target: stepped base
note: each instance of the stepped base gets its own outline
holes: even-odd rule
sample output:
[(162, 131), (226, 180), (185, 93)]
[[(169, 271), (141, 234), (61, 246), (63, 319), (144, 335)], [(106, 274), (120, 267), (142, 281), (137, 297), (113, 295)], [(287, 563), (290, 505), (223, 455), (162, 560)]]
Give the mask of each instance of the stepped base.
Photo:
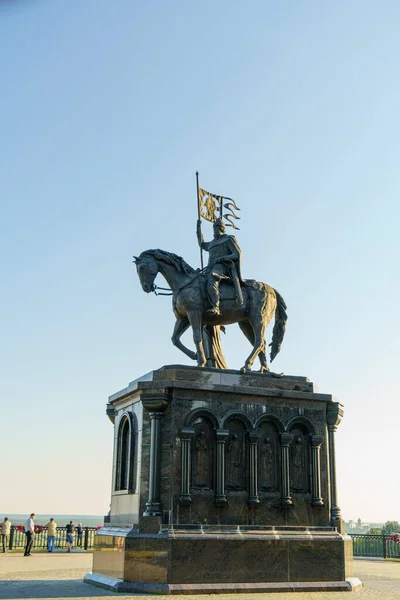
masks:
[(338, 533), (335, 529), (327, 527), (290, 527), (278, 529), (271, 527), (219, 527), (185, 528), (180, 525), (179, 529), (162, 529), (156, 534), (144, 534), (135, 529), (104, 527), (95, 538), (93, 573), (86, 575), (85, 582), (115, 591), (169, 594), (289, 591), (355, 591), (363, 586), (360, 581), (352, 577), (352, 542), (349, 536)]
[(182, 595), (236, 593), (257, 593), (280, 592), (299, 592), (358, 591), (362, 589), (363, 585), (361, 581), (357, 578), (351, 578), (342, 582), (317, 582), (265, 583), (245, 583), (237, 584), (233, 583), (217, 584), (167, 584), (133, 583), (128, 582), (118, 579), (94, 573), (95, 574), (87, 574), (84, 579), (85, 582), (98, 587), (115, 592), (122, 593), (144, 593), (170, 595)]

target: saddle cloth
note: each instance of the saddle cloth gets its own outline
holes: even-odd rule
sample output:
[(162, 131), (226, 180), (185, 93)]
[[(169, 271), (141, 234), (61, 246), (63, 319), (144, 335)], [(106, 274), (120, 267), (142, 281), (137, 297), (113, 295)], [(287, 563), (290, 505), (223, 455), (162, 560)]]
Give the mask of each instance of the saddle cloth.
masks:
[[(219, 285), (220, 297), (220, 301), (222, 302), (225, 300), (229, 301), (236, 300), (236, 291), (232, 280), (222, 280)], [(247, 279), (242, 282), (241, 286), (242, 290), (245, 288), (250, 288), (256, 290), (260, 290), (260, 285), (264, 285), (266, 284), (261, 284), (255, 280)], [(202, 290), (203, 296), (208, 302), (207, 286), (208, 278), (202, 275)]]

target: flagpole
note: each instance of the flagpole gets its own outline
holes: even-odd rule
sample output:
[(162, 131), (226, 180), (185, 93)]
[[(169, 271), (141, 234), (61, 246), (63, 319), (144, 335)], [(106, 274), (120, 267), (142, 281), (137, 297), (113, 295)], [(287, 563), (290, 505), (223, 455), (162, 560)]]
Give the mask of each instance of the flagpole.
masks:
[[(200, 221), (200, 230), (201, 228), (201, 223), (200, 204), (199, 183), (199, 174), (197, 170), (196, 172), (196, 176), (197, 196), (198, 218), (199, 223)], [(201, 245), (200, 246), (200, 251), (201, 267), (202, 271), (204, 267), (203, 260), (203, 253)]]

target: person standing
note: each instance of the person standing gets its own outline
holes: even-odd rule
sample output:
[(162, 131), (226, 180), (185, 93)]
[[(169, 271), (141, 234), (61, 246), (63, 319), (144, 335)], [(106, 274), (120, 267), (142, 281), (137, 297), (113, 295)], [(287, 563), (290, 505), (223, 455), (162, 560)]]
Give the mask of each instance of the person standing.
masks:
[(2, 542), (2, 552), (4, 553), (6, 552), (6, 548), (8, 544), (11, 528), (11, 523), (8, 518), (9, 517), (5, 517), (3, 521), (0, 525), (0, 529)]
[(26, 545), (25, 549), (24, 556), (30, 556), (31, 554), (31, 550), (33, 542), (33, 538), (35, 534), (34, 525), (34, 523), (35, 513), (31, 513), (30, 518), (29, 516), (27, 520), (24, 527), (24, 531), (26, 536)]
[(47, 528), (47, 548), (48, 552), (54, 552), (56, 537), (57, 525), (53, 518), (51, 518), (49, 522), (48, 522), (46, 526)]
[(67, 548), (68, 546), (67, 552), (71, 552), (73, 543), (73, 534), (75, 530), (75, 527), (72, 520), (71, 520), (69, 524), (66, 525), (66, 536)]
[(82, 547), (83, 533), (83, 528), (82, 523), (79, 523), (77, 527), (77, 546)]

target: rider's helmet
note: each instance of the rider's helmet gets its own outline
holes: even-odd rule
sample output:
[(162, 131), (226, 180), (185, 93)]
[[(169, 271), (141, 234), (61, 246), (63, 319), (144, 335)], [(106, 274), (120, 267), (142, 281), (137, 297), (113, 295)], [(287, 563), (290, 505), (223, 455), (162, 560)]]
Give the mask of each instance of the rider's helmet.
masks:
[(214, 230), (218, 228), (223, 234), (225, 231), (225, 224), (221, 218), (217, 218), (214, 223)]

